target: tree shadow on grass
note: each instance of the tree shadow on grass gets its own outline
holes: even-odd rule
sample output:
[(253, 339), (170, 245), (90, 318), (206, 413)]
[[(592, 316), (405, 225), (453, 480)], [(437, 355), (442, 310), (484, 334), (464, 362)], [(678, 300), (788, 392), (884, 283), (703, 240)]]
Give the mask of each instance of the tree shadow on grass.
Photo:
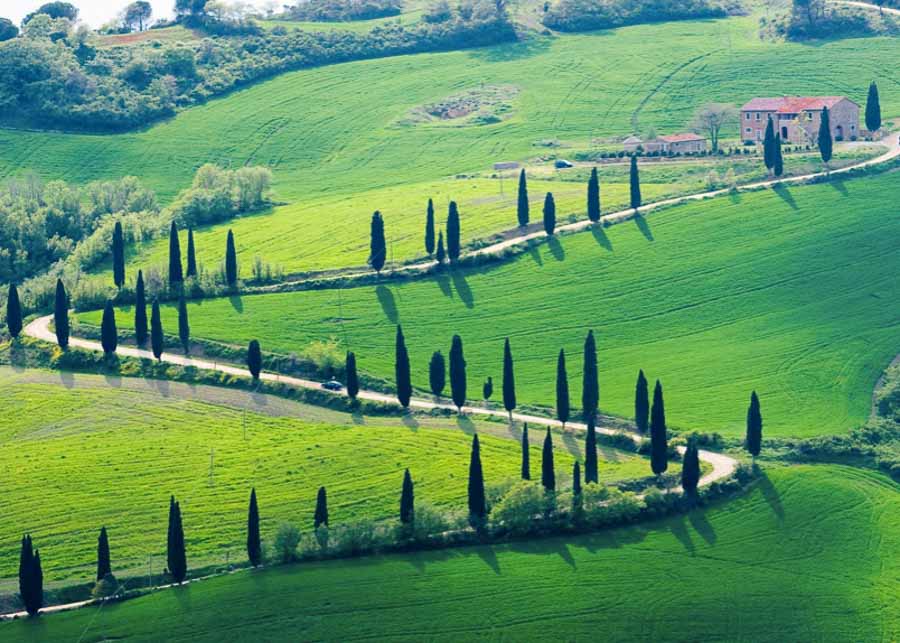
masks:
[(467, 435), (471, 435), (475, 433), (475, 426), (472, 420), (468, 416), (464, 415), (457, 414), (456, 418), (457, 426)]
[(532, 260), (539, 266), (543, 266), (543, 260), (541, 256), (540, 252), (537, 247), (537, 246), (529, 246), (528, 253)]
[(466, 307), (470, 309), (474, 308), (474, 295), (463, 274), (462, 271), (457, 269), (451, 272), (451, 276), (455, 290)]
[(828, 184), (843, 196), (849, 196), (849, 192), (844, 181), (841, 179), (833, 179), (830, 181), (828, 181)]
[(764, 498), (771, 508), (780, 522), (783, 522), (785, 516), (779, 493), (769, 479), (767, 475), (763, 474), (759, 479), (758, 484), (760, 490)]
[(671, 532), (691, 555), (693, 555), (695, 551), (695, 547), (689, 533), (684, 516), (679, 516), (669, 521), (669, 528)]
[(781, 183), (776, 183), (772, 188), (773, 192), (787, 204), (791, 209), (796, 210), (798, 209), (796, 202), (787, 186)]
[(448, 274), (443, 269), (439, 269), (435, 274), (435, 281), (438, 285), (443, 295), (447, 298), (452, 299), (452, 292), (450, 278)]
[(15, 372), (20, 373), (25, 371), (27, 364), (27, 355), (20, 344), (19, 340), (15, 339), (9, 343), (9, 357), (11, 366)]
[(417, 431), (420, 426), (414, 415), (408, 412), (404, 412), (401, 418), (402, 423), (413, 431)]
[(489, 545), (481, 546), (476, 548), (476, 553), (497, 575), (501, 574), (500, 564), (493, 546)]
[(688, 513), (689, 521), (695, 530), (704, 540), (707, 544), (711, 545), (715, 544), (717, 537), (713, 528), (707, 519), (705, 511), (698, 509)]
[(59, 371), (59, 377), (61, 382), (65, 388), (70, 390), (74, 388), (76, 383), (74, 373), (67, 371)]
[(243, 302), (240, 295), (231, 295), (228, 299), (233, 308), (237, 313), (242, 314), (244, 310)]
[(654, 241), (654, 237), (651, 230), (649, 225), (645, 217), (641, 214), (637, 214), (633, 219), (636, 225), (645, 238), (649, 241)]
[(581, 453), (579, 441), (575, 437), (571, 431), (564, 431), (562, 435), (562, 441), (569, 453), (574, 457), (579, 458)]
[(570, 551), (566, 541), (560, 538), (516, 541), (510, 544), (510, 550), (528, 554), (536, 554), (540, 555), (555, 554), (564, 560), (573, 570), (577, 568), (576, 562)]
[(557, 261), (561, 262), (565, 260), (565, 251), (563, 246), (559, 239), (555, 236), (551, 236), (548, 240), (549, 248), (552, 255)]
[(596, 224), (591, 227), (591, 232), (597, 243), (607, 250), (612, 251), (612, 244), (602, 225)]
[(550, 37), (532, 37), (525, 38), (515, 43), (475, 49), (470, 52), (469, 56), (476, 60), (489, 63), (514, 61), (529, 58), (544, 53), (550, 49), (552, 41)]
[(376, 296), (386, 317), (394, 324), (398, 323), (399, 317), (395, 299), (391, 290), (382, 284), (379, 284), (375, 290)]

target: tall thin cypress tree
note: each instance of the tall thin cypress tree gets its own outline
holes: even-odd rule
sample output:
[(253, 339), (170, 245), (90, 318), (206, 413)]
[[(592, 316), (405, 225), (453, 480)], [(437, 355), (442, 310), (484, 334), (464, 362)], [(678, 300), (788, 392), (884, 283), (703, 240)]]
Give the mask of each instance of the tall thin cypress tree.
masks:
[(583, 364), (582, 400), (583, 418), (587, 423), (591, 418), (595, 418), (598, 410), (599, 398), (599, 388), (596, 346), (593, 331), (589, 330), (584, 343)]
[(372, 216), (370, 227), (370, 252), (368, 260), (369, 264), (376, 272), (380, 273), (386, 261), (386, 244), (384, 228), (384, 222), (380, 211), (375, 211)]
[(600, 189), (597, 168), (595, 167), (592, 169), (587, 188), (587, 213), (589, 220), (595, 223), (599, 221), (601, 216)]
[(564, 429), (569, 419), (570, 411), (570, 405), (569, 390), (564, 349), (561, 349), (558, 356), (556, 379), (556, 404), (557, 418), (562, 424)]
[(698, 450), (695, 439), (691, 438), (688, 442), (682, 461), (681, 481), (684, 492), (689, 495), (695, 495), (701, 475), (701, 473)]
[(487, 514), (487, 507), (485, 493), (482, 465), (480, 457), (480, 449), (478, 435), (474, 434), (472, 443), (469, 468), (468, 485), (468, 507), (470, 522), (477, 526), (483, 525), (484, 520)]
[(553, 457), (553, 449), (550, 429), (548, 426), (546, 435), (544, 440), (542, 454), (542, 484), (546, 491), (554, 492), (556, 487), (554, 460)]
[(502, 383), (504, 408), (506, 409), (509, 415), (510, 422), (512, 422), (512, 413), (517, 404), (515, 388), (514, 369), (509, 339), (507, 336), (504, 346), (503, 369), (503, 379)]
[(238, 268), (233, 231), (229, 229), (227, 234), (226, 245), (225, 266), (226, 282), (229, 287), (234, 288), (238, 282)]
[(580, 496), (582, 490), (582, 486), (580, 466), (579, 462), (576, 460), (573, 466), (573, 486), (572, 490), (575, 497)]
[(432, 256), (435, 250), (435, 232), (434, 209), (432, 198), (428, 198), (428, 202), (426, 215), (425, 238), (425, 249), (428, 256)]
[(69, 306), (69, 300), (64, 286), (60, 278), (58, 279), (56, 287), (54, 313), (55, 332), (59, 346), (64, 349), (68, 348), (70, 329), (68, 310)]
[(111, 300), (107, 300), (102, 316), (101, 325), (101, 343), (104, 353), (108, 356), (114, 354), (117, 348), (117, 330), (113, 305)]
[(250, 341), (248, 348), (247, 361), (249, 371), (254, 381), (258, 381), (261, 372), (262, 364), (262, 358), (260, 344), (256, 339)]
[(404, 408), (408, 408), (412, 394), (412, 390), (409, 357), (404, 337), (401, 326), (398, 324), (396, 329), (395, 346), (395, 375), (396, 391), (398, 400)]
[(759, 398), (754, 390), (751, 394), (750, 404), (747, 411), (746, 432), (746, 440), (745, 445), (748, 452), (752, 455), (754, 459), (758, 456), (761, 450), (762, 430), (763, 426)]
[(97, 567), (96, 580), (101, 581), (111, 574), (111, 563), (108, 536), (105, 526), (102, 526), (98, 537), (97, 554)]
[(169, 524), (169, 533), (167, 551), (167, 561), (169, 573), (176, 583), (181, 583), (185, 580), (187, 572), (186, 553), (182, 517), (179, 504), (172, 495), (170, 499)]
[(19, 567), (19, 593), (28, 615), (35, 616), (43, 605), (43, 575), (38, 551), (33, 549), (33, 543), (30, 535), (26, 534), (22, 538)]
[(407, 525), (414, 523), (414, 485), (408, 468), (405, 469), (401, 492), (400, 509), (400, 522)]
[(327, 496), (325, 487), (321, 486), (318, 491), (314, 519), (314, 528), (317, 529), (322, 525), (328, 526), (329, 519), (327, 503)]
[(23, 327), (22, 312), (21, 305), (16, 285), (11, 282), (9, 286), (6, 313), (6, 320), (8, 329), (12, 338), (17, 338), (21, 332)]
[(150, 336), (152, 353), (157, 360), (161, 360), (164, 348), (164, 336), (161, 318), (159, 302), (155, 299), (152, 303)]
[(452, 339), (451, 347), (449, 355), (449, 369), (452, 400), (461, 414), (461, 407), (465, 404), (467, 389), (466, 363), (464, 357), (462, 340), (458, 335), (454, 335)]
[(880, 130), (882, 122), (881, 115), (880, 100), (877, 85), (873, 80), (869, 87), (865, 110), (865, 119), (866, 129), (873, 134)]
[(446, 229), (447, 232), (446, 243), (447, 254), (451, 262), (455, 262), (459, 258), (461, 250), (460, 231), (460, 219), (456, 201), (450, 201)]
[(444, 242), (443, 237), (443, 231), (439, 231), (437, 247), (435, 258), (439, 265), (442, 265), (446, 259), (446, 254)]
[(185, 298), (183, 296), (179, 299), (178, 316), (178, 324), (179, 338), (185, 355), (188, 355), (190, 351), (190, 331), (187, 306)]
[(488, 401), (492, 397), (493, 391), (493, 383), (492, 378), (490, 375), (485, 381), (482, 388), (483, 396), (483, 400)]
[(593, 420), (589, 420), (587, 424), (585, 447), (585, 464), (584, 469), (585, 483), (598, 483), (598, 458), (596, 436), (596, 429)]
[(140, 269), (138, 273), (135, 291), (135, 306), (134, 325), (136, 342), (140, 346), (144, 346), (148, 339), (148, 324), (146, 306), (146, 298), (144, 281), (142, 272)]
[(247, 526), (247, 549), (248, 559), (253, 567), (259, 566), (262, 562), (262, 551), (260, 531), (260, 519), (255, 488), (252, 488), (249, 502)]
[(346, 389), (348, 397), (352, 400), (356, 400), (359, 390), (359, 384), (356, 361), (356, 357), (354, 352), (348, 351), (346, 355), (345, 367), (346, 379)]
[(554, 198), (551, 192), (547, 192), (544, 202), (543, 211), (543, 223), (545, 232), (548, 236), (552, 236), (554, 233), (556, 225), (556, 210)]
[(183, 276), (180, 249), (180, 244), (178, 234), (178, 229), (175, 221), (173, 220), (170, 227), (169, 244), (169, 270), (168, 274), (170, 287), (175, 287), (183, 283)]
[(770, 175), (775, 165), (775, 139), (774, 122), (770, 114), (768, 118), (763, 143), (763, 156), (765, 166), (770, 173)]
[(823, 107), (820, 122), (817, 139), (820, 155), (827, 168), (827, 165), (832, 158), (833, 146), (833, 142), (830, 121), (830, 114), (827, 107)]
[(440, 397), (442, 394), (446, 384), (446, 370), (445, 359), (440, 351), (435, 351), (432, 356), (429, 363), (429, 379), (430, 389), (433, 395)]
[(530, 452), (528, 430), (527, 422), (523, 427), (521, 443), (521, 478), (524, 480), (531, 480), (530, 469)]
[(527, 226), (529, 222), (529, 207), (527, 187), (527, 182), (524, 167), (520, 172), (518, 185), (517, 206), (517, 213), (518, 225), (521, 227)]
[(784, 171), (784, 166), (782, 150), (782, 143), (780, 134), (776, 134), (773, 145), (774, 153), (774, 158), (773, 173), (775, 177), (781, 177)]
[(651, 467), (654, 474), (659, 476), (667, 470), (668, 461), (667, 429), (666, 424), (662, 385), (657, 379), (655, 387), (651, 411), (650, 424), (651, 450)]
[(112, 242), (113, 273), (115, 287), (121, 289), (125, 282), (124, 236), (122, 226), (120, 221), (116, 221), (114, 227)]
[(649, 399), (648, 382), (641, 368), (638, 375), (635, 388), (634, 416), (638, 432), (643, 434), (647, 432), (649, 425), (650, 404)]
[(630, 207), (636, 210), (641, 206), (642, 202), (638, 165), (636, 155), (632, 155), (630, 167)]
[(194, 237), (192, 228), (188, 228), (187, 248), (186, 271), (186, 277), (197, 277), (197, 269), (195, 245)]

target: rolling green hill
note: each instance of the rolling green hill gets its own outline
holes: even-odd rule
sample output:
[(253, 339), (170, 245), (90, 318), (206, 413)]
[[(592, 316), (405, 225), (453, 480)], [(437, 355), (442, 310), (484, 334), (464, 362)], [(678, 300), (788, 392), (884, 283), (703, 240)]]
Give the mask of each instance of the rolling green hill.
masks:
[(745, 496), (721, 506), (645, 526), (611, 530), (597, 535), (295, 566), (223, 577), (125, 602), (0, 625), (0, 635), (7, 641), (126, 639), (130, 641), (157, 640), (162, 632), (168, 640), (250, 641), (283, 639), (328, 640), (547, 640), (607, 639), (621, 641), (672, 640), (778, 640), (893, 641), (900, 633), (900, 556), (900, 495), (896, 484), (877, 474), (834, 466), (806, 466), (773, 470)]

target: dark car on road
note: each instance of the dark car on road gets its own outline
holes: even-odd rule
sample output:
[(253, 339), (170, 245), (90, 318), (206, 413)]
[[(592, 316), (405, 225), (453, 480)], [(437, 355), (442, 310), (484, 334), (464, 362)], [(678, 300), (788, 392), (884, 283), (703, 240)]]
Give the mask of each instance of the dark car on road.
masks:
[(343, 387), (342, 383), (333, 379), (322, 383), (322, 388), (331, 391), (342, 391)]

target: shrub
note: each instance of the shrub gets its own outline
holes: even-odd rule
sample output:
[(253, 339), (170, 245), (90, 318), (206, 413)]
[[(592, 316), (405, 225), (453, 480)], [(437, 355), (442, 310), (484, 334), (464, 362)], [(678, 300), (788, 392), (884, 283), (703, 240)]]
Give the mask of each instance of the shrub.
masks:
[(545, 515), (551, 507), (548, 501), (548, 495), (541, 484), (536, 481), (522, 481), (512, 486), (492, 509), (490, 516), (490, 525), (514, 534), (526, 534), (532, 532), (534, 519)]
[(297, 547), (301, 539), (301, 534), (299, 529), (294, 525), (287, 523), (283, 523), (279, 525), (275, 538), (273, 546), (275, 554), (281, 563), (289, 563), (297, 560)]

